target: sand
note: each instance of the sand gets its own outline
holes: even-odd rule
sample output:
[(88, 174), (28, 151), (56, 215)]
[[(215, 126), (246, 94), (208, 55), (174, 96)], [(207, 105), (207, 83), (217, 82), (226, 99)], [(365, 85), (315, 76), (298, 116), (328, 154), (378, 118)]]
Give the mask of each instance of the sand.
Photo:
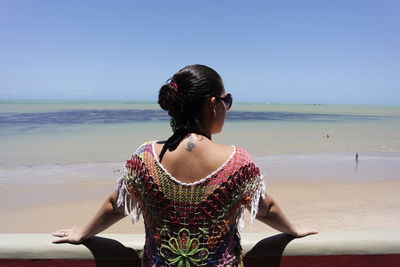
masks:
[[(399, 229), (400, 213), (400, 199), (399, 158), (385, 155), (370, 155), (360, 159), (359, 165), (352, 161), (352, 155), (284, 155), (255, 158), (266, 177), (267, 193), (275, 198), (291, 221), (323, 231), (328, 230)], [(29, 168), (9, 169), (0, 169), (1, 184), (0, 191), (0, 211), (2, 215), (0, 226), (0, 233), (50, 233), (55, 230), (76, 225), (84, 225), (100, 206), (108, 194), (112, 192), (120, 163), (88, 163), (53, 166), (41, 166)], [(134, 226), (128, 217), (108, 229), (106, 233), (143, 233), (143, 218)], [(244, 231), (275, 233), (273, 229), (257, 221), (251, 225), (247, 219)]]

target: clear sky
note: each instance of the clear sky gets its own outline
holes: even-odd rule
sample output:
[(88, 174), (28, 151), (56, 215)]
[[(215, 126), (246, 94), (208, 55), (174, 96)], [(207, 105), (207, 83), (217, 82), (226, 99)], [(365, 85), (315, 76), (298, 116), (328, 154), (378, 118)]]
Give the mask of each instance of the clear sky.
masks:
[(163, 1), (39, 0), (0, 0), (0, 99), (108, 99), (155, 100), (161, 85), (181, 67), (196, 63), (205, 64), (215, 69), (222, 76), (227, 91), (232, 93), (236, 101), (308, 103), (383, 104), (400, 105), (400, 0), (334, 0), (254, 1), (212, 0), (208, 1), (172, 0)]

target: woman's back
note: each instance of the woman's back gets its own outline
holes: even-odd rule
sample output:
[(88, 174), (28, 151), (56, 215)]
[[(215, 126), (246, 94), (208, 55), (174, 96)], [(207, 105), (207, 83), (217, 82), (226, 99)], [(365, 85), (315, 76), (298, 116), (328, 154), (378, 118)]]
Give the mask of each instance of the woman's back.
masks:
[[(179, 150), (165, 156), (167, 166), (161, 165), (158, 159), (157, 149), (161, 145), (156, 142), (147, 142), (139, 148), (127, 163), (126, 168), (118, 184), (118, 205), (123, 205), (135, 222), (143, 213), (146, 231), (145, 259), (146, 266), (238, 266), (241, 262), (241, 255), (239, 229), (242, 222), (243, 211), (246, 206), (252, 209), (253, 218), (255, 216), (259, 199), (263, 194), (264, 187), (262, 177), (246, 151), (239, 147), (208, 144), (200, 145), (190, 152), (184, 151), (185, 147), (178, 147)], [(169, 172), (167, 168), (179, 168), (181, 172), (175, 172), (176, 177)], [(187, 160), (186, 167), (178, 167), (179, 163)], [(216, 152), (209, 154), (207, 148), (215, 148)], [(208, 168), (207, 172), (201, 171), (200, 168)], [(192, 153), (198, 150), (198, 155)]]
[[(184, 183), (192, 183), (202, 179), (213, 173), (221, 167), (227, 162), (234, 152), (234, 146), (226, 146), (215, 143), (204, 137), (196, 134), (191, 134), (179, 144), (177, 148), (172, 152), (168, 151), (165, 154), (162, 161), (162, 165), (164, 168), (171, 176)], [(154, 145), (154, 151), (158, 159), (164, 143), (165, 142), (156, 142)]]

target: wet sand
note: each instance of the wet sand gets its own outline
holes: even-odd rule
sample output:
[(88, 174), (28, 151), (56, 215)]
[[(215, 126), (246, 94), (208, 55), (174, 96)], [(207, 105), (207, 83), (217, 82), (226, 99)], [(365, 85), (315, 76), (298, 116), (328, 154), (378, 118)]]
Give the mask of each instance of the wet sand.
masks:
[[(389, 155), (360, 155), (360, 163), (356, 164), (351, 154), (324, 154), (292, 155), (279, 155), (255, 158), (265, 176), (267, 192), (276, 199), (288, 217), (294, 222), (303, 224), (322, 231), (327, 230), (399, 229), (400, 213), (400, 178), (400, 158), (397, 154)], [(89, 163), (85, 164), (57, 165), (15, 169), (0, 169), (0, 210), (2, 217), (0, 228), (0, 233), (49, 233), (56, 229), (85, 224), (93, 215), (113, 188), (121, 163)], [(129, 216), (105, 231), (111, 233), (144, 233), (142, 218), (135, 226), (131, 224)], [(274, 230), (256, 221), (252, 225), (248, 221), (248, 214), (246, 214), (245, 232), (261, 232), (274, 233)]]

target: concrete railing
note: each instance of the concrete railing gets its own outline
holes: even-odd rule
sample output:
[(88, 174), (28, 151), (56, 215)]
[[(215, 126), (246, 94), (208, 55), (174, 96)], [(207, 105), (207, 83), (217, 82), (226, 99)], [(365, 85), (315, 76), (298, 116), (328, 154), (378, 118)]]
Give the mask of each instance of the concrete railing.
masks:
[[(385, 267), (390, 266), (400, 266), (400, 230), (392, 231), (326, 232), (300, 239), (296, 239), (284, 234), (279, 234), (268, 237), (261, 233), (242, 233), (242, 243), (245, 266), (289, 266), (293, 267), (312, 266), (348, 266), (353, 267), (360, 266), (364, 267), (373, 266)], [(52, 244), (53, 237), (48, 234), (0, 234), (0, 266), (102, 266), (140, 266), (140, 256), (142, 252), (144, 241), (144, 235), (128, 234), (105, 234), (89, 239), (81, 245), (61, 244)]]

